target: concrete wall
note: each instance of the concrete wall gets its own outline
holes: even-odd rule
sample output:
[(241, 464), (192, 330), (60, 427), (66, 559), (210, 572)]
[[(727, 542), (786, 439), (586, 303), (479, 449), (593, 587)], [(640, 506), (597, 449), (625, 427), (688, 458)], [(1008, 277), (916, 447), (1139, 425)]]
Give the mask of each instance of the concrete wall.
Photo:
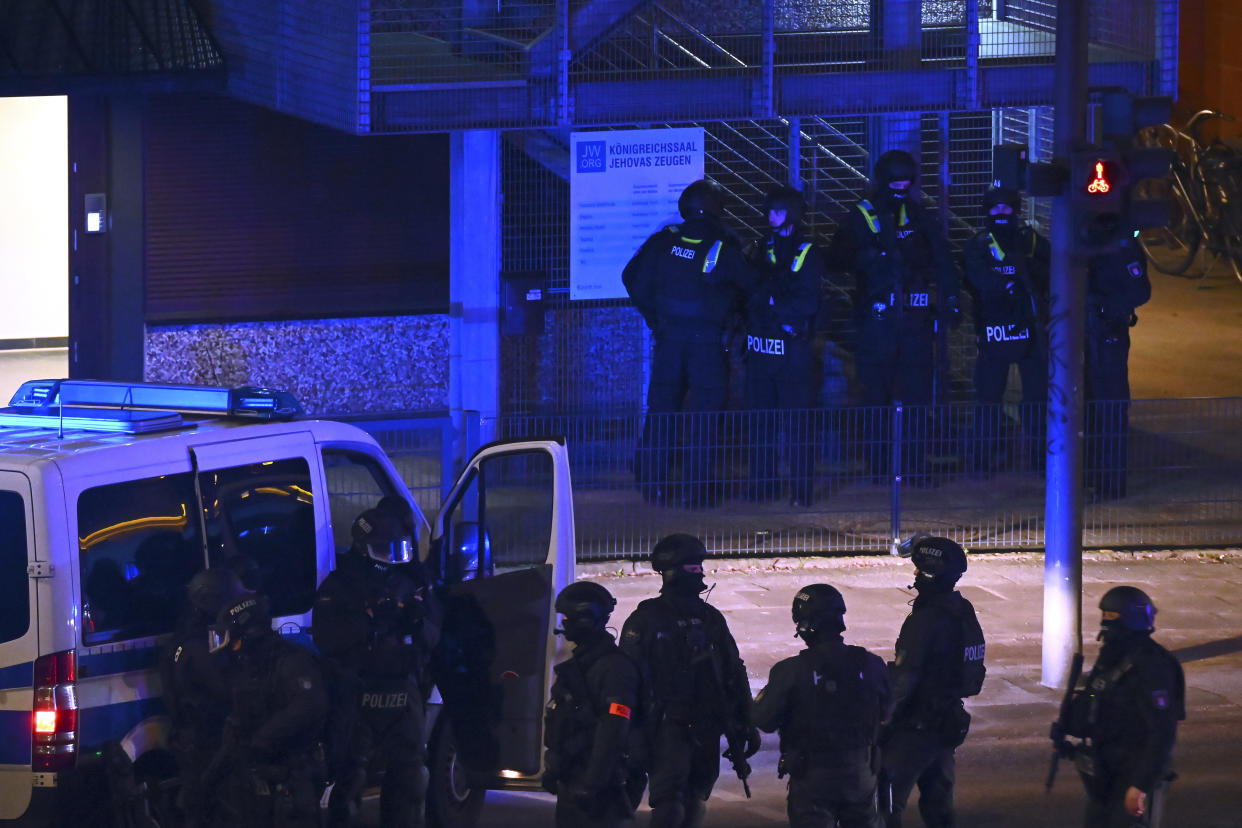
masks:
[(431, 315), (250, 323), (147, 326), (145, 338), (145, 380), (155, 382), (233, 386), (253, 384), (276, 387), (296, 394), (310, 415), (377, 413), (448, 408), (448, 316)]

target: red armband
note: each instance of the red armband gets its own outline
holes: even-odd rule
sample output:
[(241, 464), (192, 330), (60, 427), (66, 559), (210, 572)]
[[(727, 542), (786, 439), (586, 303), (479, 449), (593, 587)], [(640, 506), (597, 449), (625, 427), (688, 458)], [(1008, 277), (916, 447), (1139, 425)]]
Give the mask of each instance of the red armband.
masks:
[(631, 718), (631, 709), (623, 704), (614, 702), (609, 705), (609, 714), (621, 717), (627, 719), (627, 720)]

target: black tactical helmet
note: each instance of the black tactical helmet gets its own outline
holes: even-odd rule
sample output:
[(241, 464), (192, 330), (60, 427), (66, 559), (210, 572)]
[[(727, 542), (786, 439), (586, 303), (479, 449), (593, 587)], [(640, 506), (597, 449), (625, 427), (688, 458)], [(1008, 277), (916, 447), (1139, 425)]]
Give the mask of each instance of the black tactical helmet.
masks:
[(918, 570), (919, 577), (943, 586), (955, 583), (967, 571), (967, 561), (965, 551), (960, 545), (950, 539), (938, 536), (916, 535), (901, 545), (900, 552), (903, 557), (910, 557)]
[(983, 209), (986, 214), (998, 204), (1007, 204), (1016, 214), (1021, 210), (1022, 198), (1020, 192), (1014, 189), (991, 186), (985, 192), (983, 200)]
[(886, 191), (891, 182), (904, 180), (911, 182), (912, 187), (918, 178), (918, 167), (916, 161), (909, 153), (902, 150), (890, 150), (883, 153), (876, 162), (874, 172), (875, 187)]
[(801, 220), (805, 212), (806, 206), (804, 198), (801, 191), (790, 186), (780, 186), (769, 190), (764, 197), (763, 208), (765, 217), (773, 210), (784, 210), (786, 214), (786, 225), (797, 225)]
[(577, 581), (567, 586), (560, 592), (555, 601), (555, 612), (568, 616), (592, 613), (598, 621), (606, 620), (616, 605), (616, 600), (606, 588), (597, 583), (589, 581)]
[(792, 618), (800, 635), (831, 627), (833, 632), (839, 632), (844, 629), (843, 616), (847, 610), (841, 593), (829, 584), (817, 583), (802, 587), (794, 597), (792, 605)]
[(684, 189), (679, 199), (678, 206), (680, 214), (684, 220), (688, 220), (704, 216), (719, 218), (723, 215), (726, 198), (723, 188), (717, 183), (708, 179), (700, 179), (693, 182)]
[(683, 533), (675, 533), (666, 536), (657, 542), (652, 550), (650, 558), (653, 571), (662, 572), (689, 564), (702, 564), (706, 556), (706, 550), (702, 542), (695, 536)]
[(400, 498), (387, 496), (374, 508), (364, 512), (355, 519), (351, 532), (354, 551), (386, 564), (404, 564), (413, 560), (416, 550), (412, 512), (408, 503)]
[(209, 649), (214, 652), (230, 645), (271, 631), (271, 617), (269, 600), (264, 594), (252, 592), (244, 592), (229, 603), (218, 613), (216, 624), (209, 630)]
[(231, 602), (246, 589), (233, 570), (225, 567), (200, 570), (190, 581), (187, 586), (187, 598), (192, 606), (214, 620), (225, 605)]
[(1128, 630), (1148, 633), (1154, 629), (1154, 617), (1157, 611), (1148, 595), (1136, 587), (1124, 585), (1114, 587), (1107, 591), (1101, 599), (1099, 607), (1102, 612), (1114, 612), (1118, 614), (1120, 624)]

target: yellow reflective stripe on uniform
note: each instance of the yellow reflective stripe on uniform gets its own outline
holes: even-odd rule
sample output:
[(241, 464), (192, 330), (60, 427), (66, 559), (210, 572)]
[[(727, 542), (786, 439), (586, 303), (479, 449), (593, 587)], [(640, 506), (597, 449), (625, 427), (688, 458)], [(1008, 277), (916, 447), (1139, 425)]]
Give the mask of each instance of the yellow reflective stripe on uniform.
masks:
[[(857, 206), (867, 222), (869, 229), (875, 234), (879, 234), (880, 230), (880, 223), (877, 215), (869, 201), (865, 200), (861, 200)], [(897, 221), (898, 226), (904, 226), (908, 224), (909, 220), (906, 205), (902, 203), (898, 212)]]
[(768, 259), (771, 264), (776, 264), (776, 257), (773, 249), (769, 247), (767, 251), (767, 255)]
[(800, 246), (798, 253), (791, 263), (791, 272), (799, 272), (804, 263), (806, 257), (810, 250), (812, 245), (808, 242), (804, 242)]
[(873, 234), (879, 234), (880, 228), (878, 217), (869, 201), (864, 199), (860, 201), (857, 206), (867, 222), (869, 228)]
[(990, 249), (993, 257), (996, 261), (1004, 261), (1006, 254), (992, 234), (989, 232), (988, 236)]
[(689, 244), (698, 244), (702, 243), (702, 239), (696, 239), (687, 237), (683, 235), (681, 238), (682, 241)]
[(722, 245), (722, 240), (717, 240), (709, 250), (705, 259), (702, 273), (711, 273), (715, 268)]

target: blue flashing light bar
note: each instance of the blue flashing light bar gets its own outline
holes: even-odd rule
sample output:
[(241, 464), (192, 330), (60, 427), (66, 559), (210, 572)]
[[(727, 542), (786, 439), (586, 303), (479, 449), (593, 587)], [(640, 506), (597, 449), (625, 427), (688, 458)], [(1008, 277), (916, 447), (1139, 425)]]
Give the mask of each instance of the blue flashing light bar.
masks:
[(303, 413), (302, 406), (292, 394), (274, 389), (251, 386), (230, 389), (217, 387), (56, 379), (26, 381), (16, 392), (10, 402), (10, 410), (23, 411), (36, 410), (51, 415), (50, 409), (77, 407), (131, 411), (170, 411), (185, 414), (207, 414), (232, 417), (266, 419), (290, 419)]
[(63, 417), (56, 413), (37, 413), (10, 407), (0, 410), (0, 426), (55, 429), (61, 431), (85, 431), (127, 434), (140, 434), (170, 429), (183, 425), (183, 419), (180, 414), (149, 411), (123, 411), (81, 408)]

